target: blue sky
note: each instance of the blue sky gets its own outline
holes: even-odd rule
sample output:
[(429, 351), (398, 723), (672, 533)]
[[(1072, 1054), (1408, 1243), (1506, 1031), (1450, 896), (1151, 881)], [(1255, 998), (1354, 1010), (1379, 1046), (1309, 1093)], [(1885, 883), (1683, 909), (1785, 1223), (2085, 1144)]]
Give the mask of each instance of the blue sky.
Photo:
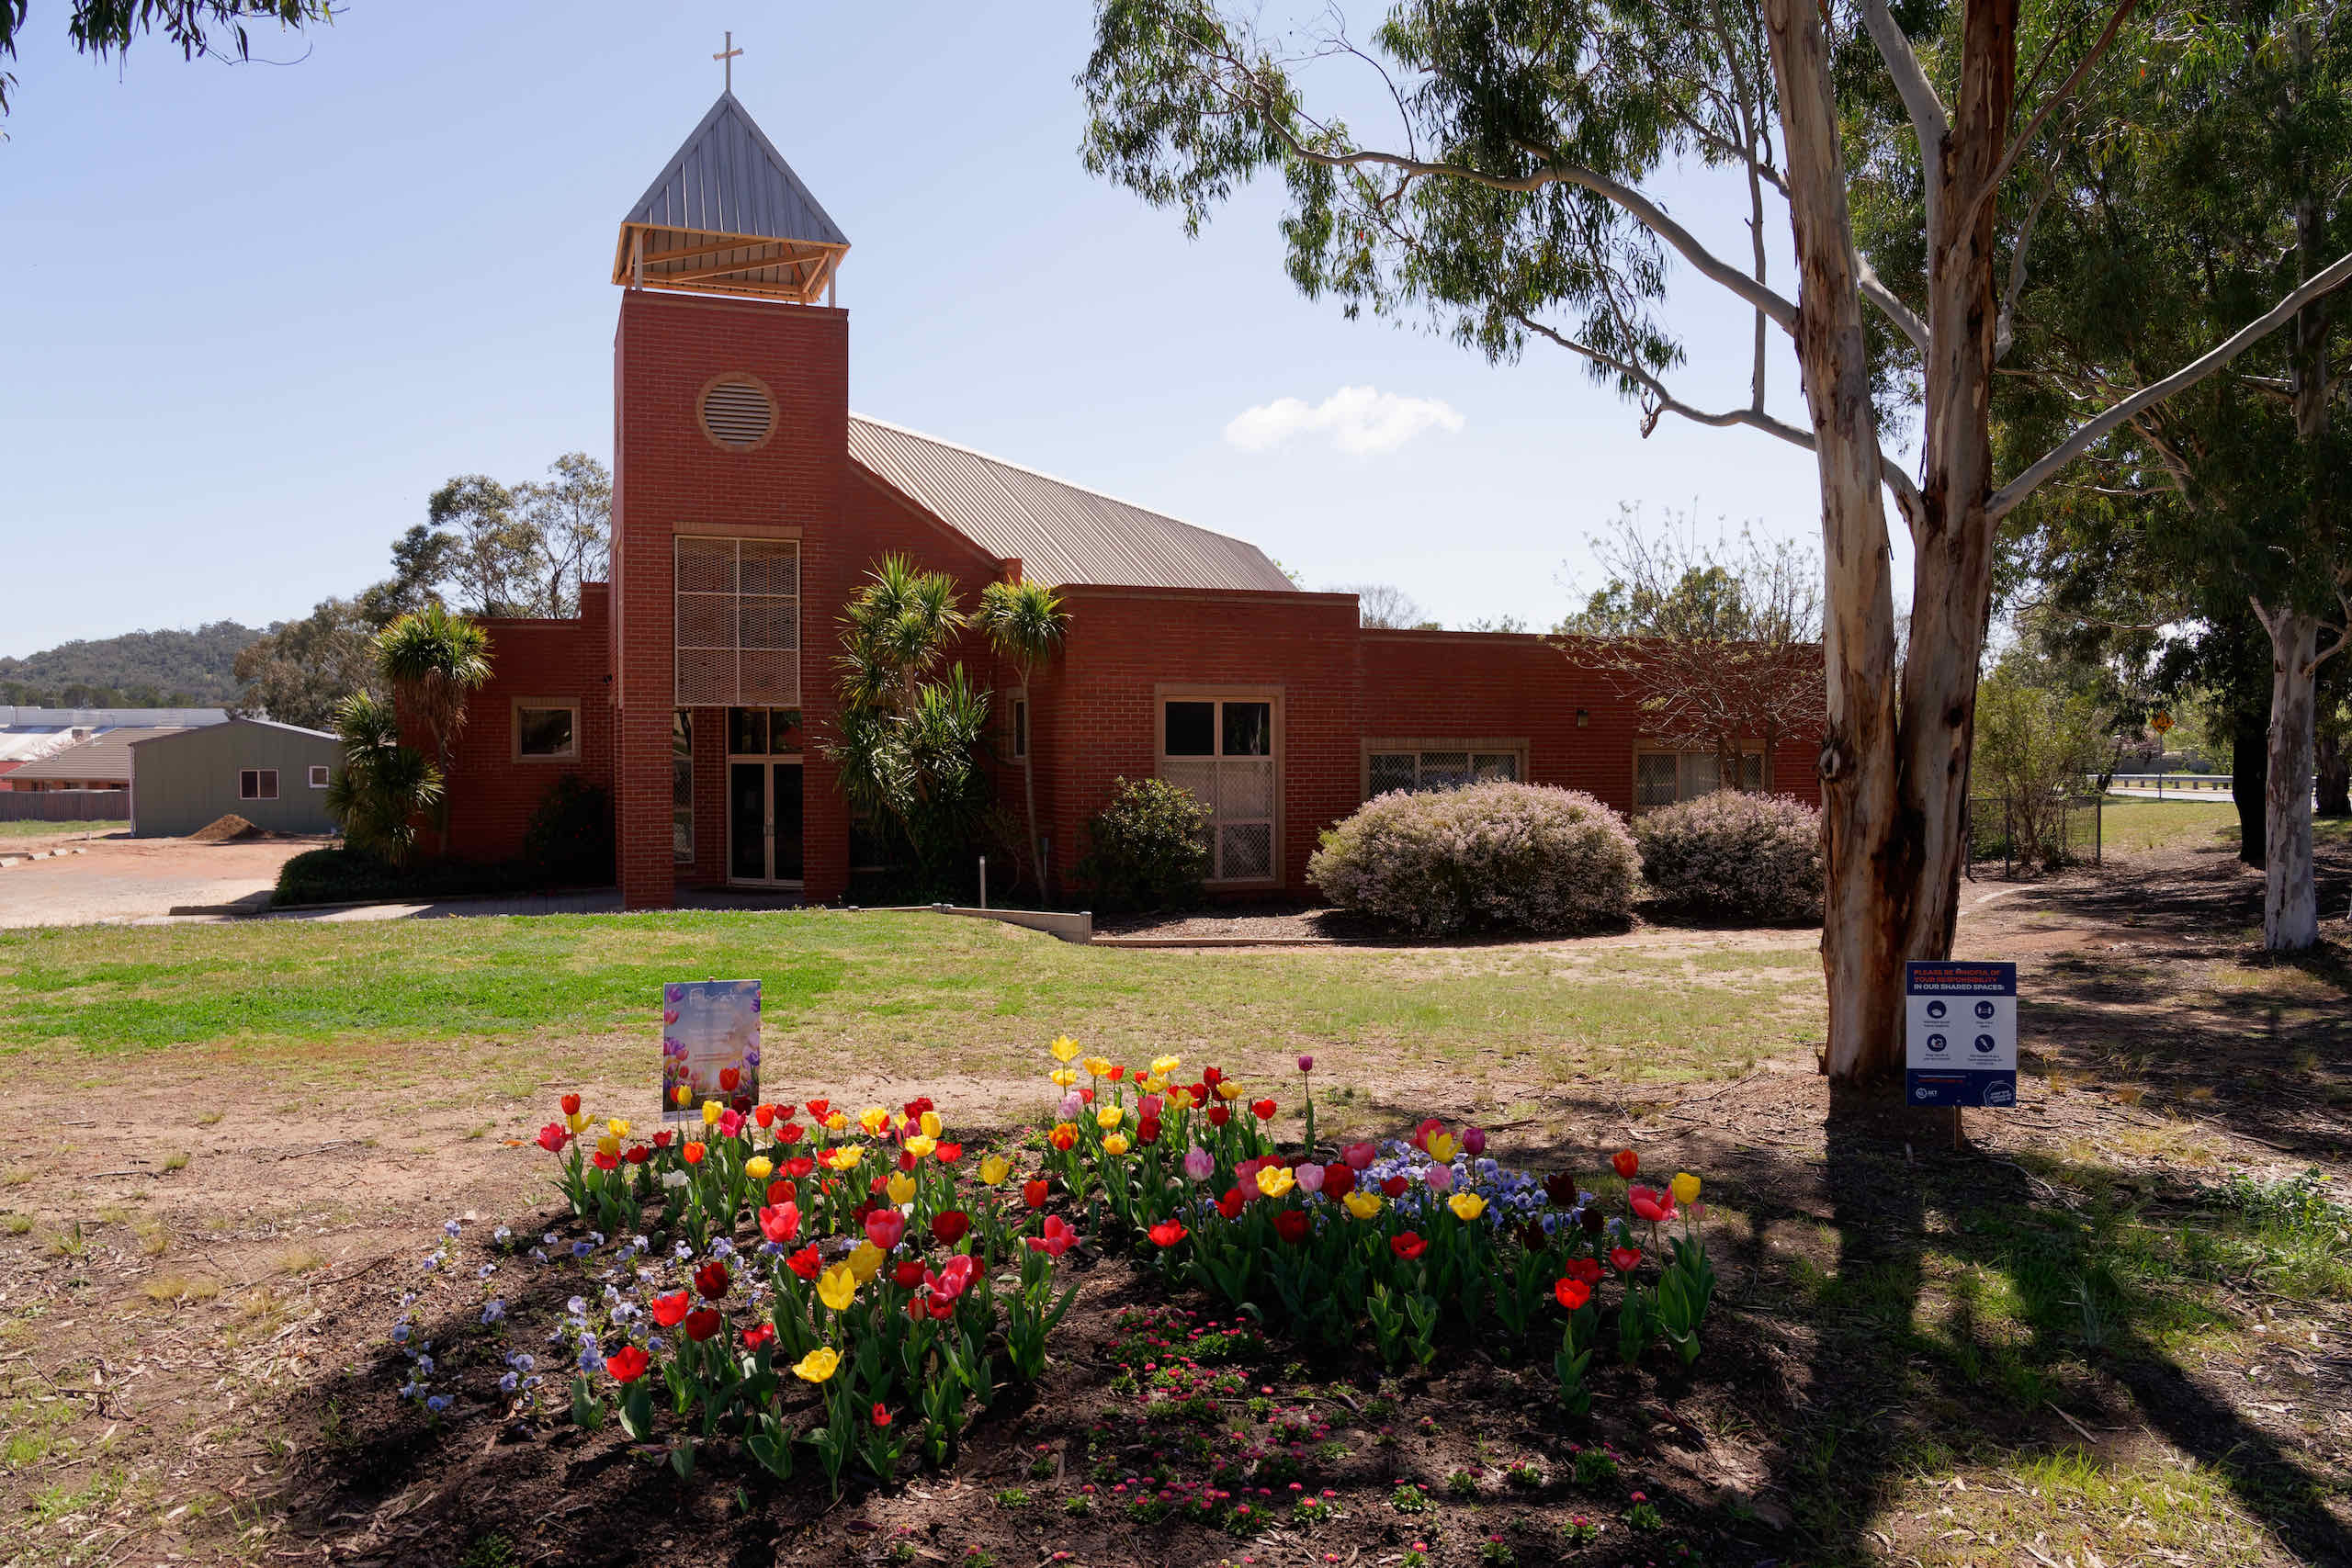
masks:
[[(1759, 434), (1666, 423), (1644, 442), (1634, 414), (1555, 350), (1495, 367), (1429, 333), (1362, 321), (1297, 295), (1281, 271), (1275, 191), (1248, 191), (1192, 243), (1175, 219), (1087, 175), (1078, 158), (1088, 6), (571, 0), (363, 0), (309, 40), (256, 34), (257, 52), (291, 64), (188, 64), (151, 39), (118, 68), (69, 51), (63, 0), (33, 0), (0, 167), (7, 327), (0, 351), (0, 561), (16, 585), (0, 623), (0, 655), (140, 627), (284, 618), (382, 575), (389, 543), (452, 473), (525, 479), (574, 447), (608, 459), (615, 226), (718, 92), (721, 29), (736, 33), (735, 91), (854, 242), (840, 295), (852, 312), (852, 407), (1255, 540), (1315, 586), (1391, 581), (1447, 624), (1507, 614), (1548, 626), (1592, 569), (1585, 541), (1628, 501), (1818, 539), (1813, 459)], [(1704, 403), (1745, 399), (1747, 316), (1708, 284), (1683, 279), (1676, 305), (1693, 355), (1684, 394)], [(1729, 188), (1692, 177), (1668, 184), (1677, 214), (1736, 255), (1746, 248)], [(1773, 407), (1803, 423), (1792, 360), (1775, 344)]]

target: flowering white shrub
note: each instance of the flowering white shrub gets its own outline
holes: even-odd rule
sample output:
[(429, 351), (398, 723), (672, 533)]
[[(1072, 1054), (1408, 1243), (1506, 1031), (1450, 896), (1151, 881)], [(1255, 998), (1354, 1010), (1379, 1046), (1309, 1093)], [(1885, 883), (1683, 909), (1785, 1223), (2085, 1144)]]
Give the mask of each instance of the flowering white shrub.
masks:
[(1308, 880), (1336, 905), (1381, 919), (1407, 931), (1435, 936), (1476, 928), (1506, 928), (1551, 934), (1623, 923), (1632, 912), (1638, 860), (1632, 835), (1618, 815), (1590, 795), (1550, 786), (1492, 783), (1427, 794), (1395, 793), (1376, 797), (1325, 835), (1308, 867)]
[(1822, 910), (1824, 878), (1818, 811), (1792, 797), (1722, 790), (1646, 813), (1634, 824), (1645, 883), (1663, 904), (1687, 912), (1761, 920), (1818, 919)]

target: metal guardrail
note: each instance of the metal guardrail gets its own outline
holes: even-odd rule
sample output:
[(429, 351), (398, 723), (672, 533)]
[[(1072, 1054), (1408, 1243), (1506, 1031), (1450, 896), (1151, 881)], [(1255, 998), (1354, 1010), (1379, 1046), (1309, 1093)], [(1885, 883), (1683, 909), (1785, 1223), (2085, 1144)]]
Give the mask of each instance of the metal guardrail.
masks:
[(2109, 789), (2153, 790), (2159, 796), (2168, 792), (2187, 795), (2204, 794), (2231, 794), (2233, 778), (2228, 773), (2167, 773), (2136, 774), (2117, 773), (2109, 775)]

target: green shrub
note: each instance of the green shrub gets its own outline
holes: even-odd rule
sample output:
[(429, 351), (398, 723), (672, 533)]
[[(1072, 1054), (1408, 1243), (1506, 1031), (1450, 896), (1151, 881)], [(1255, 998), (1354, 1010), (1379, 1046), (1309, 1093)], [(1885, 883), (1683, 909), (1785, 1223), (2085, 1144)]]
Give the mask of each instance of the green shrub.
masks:
[(1207, 840), (1209, 808), (1185, 789), (1160, 780), (1119, 780), (1114, 781), (1114, 799), (1088, 824), (1089, 846), (1078, 868), (1078, 878), (1092, 890), (1097, 908), (1107, 910), (1154, 910), (1197, 903), (1210, 865)]
[(1590, 795), (1550, 786), (1495, 782), (1426, 794), (1394, 793), (1377, 797), (1325, 834), (1307, 869), (1308, 880), (1337, 906), (1376, 918), (1411, 934), (1442, 935), (1470, 929), (1513, 929), (1552, 934), (1623, 924), (1632, 910), (1638, 865), (1634, 841), (1622, 818)]
[(463, 895), (523, 894), (545, 889), (546, 878), (525, 863), (423, 862), (402, 868), (346, 846), (315, 850), (290, 858), (281, 867), (271, 901), (274, 908), (366, 900), (421, 900)]
[(1720, 790), (1643, 814), (1633, 828), (1642, 858), (1643, 877), (1654, 895), (1668, 908), (1694, 914), (1765, 921), (1820, 919), (1822, 910), (1824, 878), (1818, 812), (1792, 797)]
[(566, 774), (550, 785), (535, 809), (526, 833), (525, 859), (548, 886), (609, 886), (616, 876), (616, 850), (612, 806), (607, 791), (574, 774)]

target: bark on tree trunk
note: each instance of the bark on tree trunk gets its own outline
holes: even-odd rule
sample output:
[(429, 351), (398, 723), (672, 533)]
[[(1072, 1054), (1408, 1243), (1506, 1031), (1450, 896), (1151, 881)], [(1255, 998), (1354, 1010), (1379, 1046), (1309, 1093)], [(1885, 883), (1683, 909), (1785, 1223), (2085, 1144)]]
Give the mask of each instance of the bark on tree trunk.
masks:
[(2267, 771), (2267, 728), (2263, 716), (2249, 712), (2236, 714), (2233, 730), (2232, 787), (2240, 824), (2239, 861), (2251, 867), (2261, 869), (2266, 865), (2266, 803)]
[(1823, 955), (1828, 1003), (1827, 1070), (1836, 1080), (1860, 1082), (1891, 1070), (1899, 1060), (1902, 973), (1914, 863), (1908, 837), (1898, 818), (1894, 617), (1881, 467), (1838, 119), (1830, 94), (1826, 42), (1815, 0), (1766, 0), (1765, 14), (1784, 130), (1790, 203), (1801, 282), (1796, 338), (1821, 479), (1826, 586), (1824, 635), (1826, 721), (1820, 758), (1826, 886)]
[(2299, 951), (2312, 946), (2317, 940), (2317, 914), (2312, 857), (2312, 752), (2318, 624), (2316, 617), (2290, 611), (2271, 612), (2257, 604), (2256, 610), (2271, 637), (2273, 677), (2264, 797), (2267, 860), (2263, 936), (2267, 950)]

